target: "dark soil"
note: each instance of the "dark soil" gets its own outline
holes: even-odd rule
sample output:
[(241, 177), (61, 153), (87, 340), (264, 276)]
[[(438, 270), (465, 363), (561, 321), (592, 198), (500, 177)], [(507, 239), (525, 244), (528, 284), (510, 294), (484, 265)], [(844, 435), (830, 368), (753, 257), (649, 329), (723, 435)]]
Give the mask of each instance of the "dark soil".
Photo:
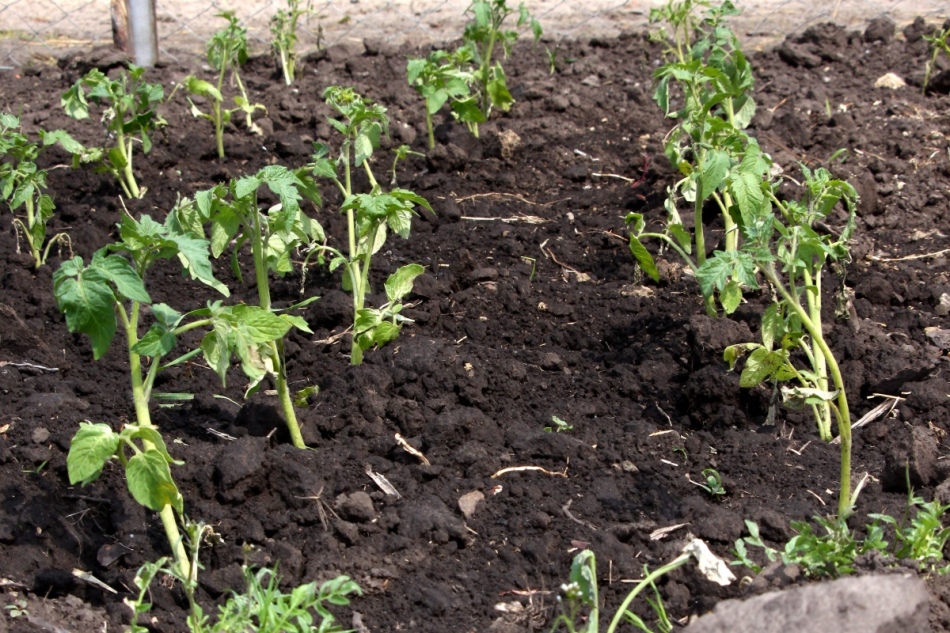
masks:
[[(404, 162), (399, 183), (427, 197), (437, 213), (416, 219), (410, 240), (391, 239), (376, 261), (377, 283), (400, 264), (417, 261), (428, 269), (413, 293), (412, 324), (392, 346), (367, 353), (362, 367), (349, 366), (347, 339), (326, 342), (348, 327), (348, 302), (335, 275), (311, 268), (302, 294), (322, 296), (303, 313), (315, 335), (294, 334), (286, 346), (293, 385), (320, 384), (320, 393), (300, 415), (311, 451), (294, 450), (286, 441), (273, 397), (261, 394), (241, 408), (243, 383), (236, 371), (226, 388), (200, 363), (169, 370), (159, 389), (197, 394), (189, 405), (153, 410), (175, 456), (186, 463), (174, 470), (190, 517), (212, 524), (225, 544), (204, 549), (201, 600), (209, 606), (240, 585), (244, 558), (279, 565), (287, 587), (346, 573), (366, 590), (352, 605), (369, 631), (467, 632), (545, 630), (577, 547), (595, 550), (605, 603), (614, 607), (631, 585), (618, 582), (675, 557), (687, 529), (725, 557), (750, 518), (775, 545), (790, 538), (789, 522), (833, 512), (838, 471), (837, 447), (822, 445), (809, 418), (779, 408), (776, 425), (765, 425), (771, 390), (743, 390), (720, 358), (725, 345), (753, 340), (767, 296), (753, 296), (730, 320), (705, 317), (696, 283), (677, 260), (661, 254), (662, 282), (643, 284), (625, 242), (625, 213), (638, 210), (659, 227), (666, 189), (675, 179), (661, 147), (669, 125), (649, 96), (659, 52), (640, 32), (614, 39), (563, 43), (554, 75), (541, 51), (520, 45), (506, 65), (517, 104), (483, 127), (480, 140), (441, 118), (436, 149)], [(844, 284), (854, 293), (852, 319), (835, 322), (828, 296), (828, 337), (844, 368), (855, 418), (875, 407), (878, 393), (905, 397), (893, 413), (855, 432), (854, 473), (874, 477), (861, 494), (855, 528), (873, 511), (901, 515), (906, 502), (903, 473), (909, 455), (917, 492), (930, 499), (949, 473), (942, 456), (950, 417), (947, 353), (924, 328), (947, 326), (948, 261), (947, 250), (950, 102), (946, 94), (919, 94), (927, 48), (917, 32), (869, 39), (828, 24), (752, 58), (757, 77), (755, 136), (791, 177), (799, 162), (818, 167), (843, 147), (848, 159), (830, 166), (861, 193), (858, 228)], [(72, 630), (117, 630), (131, 615), (123, 603), (139, 565), (169, 553), (158, 519), (131, 501), (118, 467), (85, 489), (68, 485), (65, 462), (70, 439), (83, 419), (119, 425), (133, 417), (125, 357), (118, 346), (95, 363), (86, 338), (69, 334), (52, 298), (51, 274), (61, 259), (36, 272), (18, 249), (10, 214), (0, 215), (0, 426), (0, 549), (7, 604), (22, 590), (39, 599), (32, 624), (2, 616), (3, 625), (23, 632), (60, 619)], [(193, 119), (180, 92), (163, 109), (168, 131), (137, 169), (147, 197), (124, 202), (130, 212), (163, 217), (178, 198), (271, 163), (298, 166), (308, 160), (312, 140), (335, 144), (320, 95), (328, 84), (349, 85), (390, 109), (392, 140), (425, 152), (422, 103), (405, 82), (405, 58), (421, 52), (370, 44), (316, 53), (292, 91), (282, 85), (269, 58), (252, 59), (244, 74), (252, 97), (268, 107), (261, 138), (234, 127), (226, 134), (227, 160), (217, 160), (208, 122)], [(20, 113), (28, 130), (65, 128), (87, 143), (101, 142), (96, 122), (74, 122), (63, 115), (58, 95), (91, 66), (114, 67), (119, 61), (106, 54), (0, 74), (0, 109)], [(124, 206), (108, 176), (63, 168), (48, 178), (59, 209), (51, 228), (70, 232), (75, 253), (87, 257), (111, 240)], [(750, 590), (738, 585), (720, 589), (686, 569), (661, 582), (669, 614), (680, 620)], [(185, 311), (212, 297), (168, 269), (150, 277), (151, 296)], [(155, 586), (155, 630), (184, 630), (181, 592)], [(314, 210), (336, 243), (344, 239), (336, 192), (326, 186), (324, 209)], [(719, 470), (729, 495), (717, 503), (692, 483), (706, 467)], [(950, 630), (950, 585), (934, 582), (934, 630)], [(300, 299), (300, 274), (275, 282), (276, 299), (286, 304)], [(194, 69), (168, 65), (149, 72), (167, 88)], [(388, 478), (402, 496), (388, 498), (366, 475), (368, 467)], [(486, 496), (466, 521), (457, 500), (473, 490)], [(873, 82), (890, 71), (911, 84), (899, 90), (876, 89)], [(83, 569), (119, 592), (112, 595), (69, 574)], [(566, 477), (531, 471), (491, 477), (499, 468), (537, 465)], [(253, 299), (222, 262), (217, 273), (243, 298)], [(428, 457), (429, 467), (396, 445), (397, 432)], [(569, 433), (544, 432), (554, 415), (574, 425)], [(650, 540), (654, 529), (688, 523), (663, 540)], [(722, 228), (710, 223), (706, 237), (714, 249)], [(500, 602), (524, 605), (506, 615), (495, 608)], [(54, 149), (48, 166), (68, 160)]]

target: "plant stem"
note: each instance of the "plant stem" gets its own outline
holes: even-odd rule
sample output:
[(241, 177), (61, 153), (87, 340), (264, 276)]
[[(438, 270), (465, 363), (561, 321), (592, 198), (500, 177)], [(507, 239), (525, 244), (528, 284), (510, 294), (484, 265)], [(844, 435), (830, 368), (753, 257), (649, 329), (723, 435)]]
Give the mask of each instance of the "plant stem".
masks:
[[(808, 269), (804, 270), (805, 293), (809, 313), (812, 320), (821, 329), (821, 265), (816, 268), (816, 274), (813, 279)], [(816, 375), (818, 388), (824, 391), (828, 391), (828, 377), (827, 364), (824, 356), (819, 349), (817, 341), (813, 338), (811, 342), (814, 370)], [(820, 414), (818, 418), (819, 430), (825, 441), (831, 441), (831, 406), (829, 402), (823, 401), (818, 407)]]
[(655, 570), (647, 575), (626, 597), (617, 610), (610, 624), (607, 629), (607, 633), (614, 633), (621, 622), (630, 604), (642, 590), (651, 584), (658, 578), (670, 572), (686, 563), (690, 559), (690, 554), (682, 554), (671, 562)]
[(427, 107), (426, 114), (426, 120), (428, 140), (428, 145), (429, 149), (433, 149), (435, 145), (434, 135), (433, 120), (432, 113), (429, 112)]
[[(140, 306), (139, 302), (133, 302), (131, 306), (131, 316), (127, 315), (121, 304), (117, 304), (119, 316), (126, 330), (130, 367), (130, 375), (134, 407), (138, 425), (142, 427), (157, 428), (151, 421), (148, 403), (148, 397), (142, 377), (141, 362), (141, 356), (131, 350), (138, 341), (137, 328)], [(189, 577), (191, 572), (189, 560), (177, 523), (174, 511), (171, 505), (165, 505), (159, 513), (167, 538), (172, 550), (179, 569), (184, 577)], [(143, 440), (143, 445), (147, 451), (155, 448), (154, 444)]]
[(124, 133), (121, 127), (118, 127), (116, 146), (121, 154), (125, 163), (123, 170), (118, 179), (123, 190), (127, 197), (142, 198), (141, 193), (134, 176), (132, 169), (132, 157), (131, 138), (127, 141)]
[(816, 324), (795, 296), (791, 294), (778, 277), (773, 263), (769, 262), (762, 270), (764, 274), (778, 291), (786, 302), (796, 313), (826, 362), (830, 374), (837, 393), (837, 404), (836, 417), (841, 445), (840, 470), (840, 483), (838, 505), (838, 519), (845, 519), (850, 515), (851, 473), (851, 448), (852, 444), (850, 414), (845, 388), (839, 366), (821, 331), (820, 322)]
[[(283, 345), (283, 340), (274, 343), (274, 360), (275, 386), (292, 443), (297, 448), (306, 448), (290, 395), (287, 381)], [(251, 211), (253, 219), (251, 241), (257, 287), (260, 307), (267, 311), (271, 311), (271, 302), (266, 261), (263, 251), (263, 239), (260, 215), (257, 209), (257, 201), (255, 197)]]

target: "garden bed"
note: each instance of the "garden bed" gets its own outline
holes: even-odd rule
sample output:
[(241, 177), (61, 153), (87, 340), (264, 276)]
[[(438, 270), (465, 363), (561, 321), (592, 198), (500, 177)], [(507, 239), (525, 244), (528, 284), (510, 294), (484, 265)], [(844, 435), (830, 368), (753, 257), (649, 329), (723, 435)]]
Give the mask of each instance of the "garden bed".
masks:
[[(224, 543), (204, 550), (201, 599), (207, 606), (242, 585), (241, 562), (277, 563), (287, 586), (347, 573), (366, 593), (351, 604), (369, 631), (486, 631), (500, 617), (512, 631), (546, 626), (576, 549), (588, 545), (598, 556), (602, 596), (614, 606), (631, 586), (622, 582), (675, 557), (687, 529), (726, 558), (750, 518), (773, 545), (789, 540), (789, 522), (834, 513), (839, 451), (819, 441), (811, 418), (779, 408), (775, 425), (765, 425), (772, 391), (742, 389), (721, 358), (726, 345), (753, 340), (767, 296), (752, 294), (731, 318), (708, 318), (694, 278), (670, 254), (659, 254), (660, 283), (645, 282), (626, 244), (625, 215), (632, 210), (660, 223), (667, 189), (676, 179), (661, 149), (670, 125), (651, 98), (651, 75), (661, 53), (641, 32), (613, 39), (561, 43), (553, 75), (543, 50), (520, 44), (506, 66), (516, 105), (482, 127), (480, 139), (439, 116), (436, 149), (426, 151), (422, 100), (406, 83), (406, 58), (421, 53), (368, 41), (315, 53), (292, 90), (284, 86), (269, 57), (252, 58), (244, 74), (251, 97), (267, 106), (260, 137), (231, 126), (225, 136), (227, 159), (217, 159), (210, 125), (192, 117), (181, 92), (160, 109), (170, 125), (137, 167), (145, 198), (121, 201), (109, 176), (57, 168), (48, 178), (57, 209), (51, 230), (69, 232), (75, 253), (86, 258), (112, 240), (124, 209), (161, 218), (179, 198), (274, 163), (295, 167), (309, 161), (312, 141), (331, 139), (321, 92), (328, 85), (349, 85), (389, 109), (392, 141), (428, 154), (401, 163), (400, 184), (426, 197), (436, 212), (415, 219), (410, 240), (392, 237), (375, 261), (376, 284), (405, 262), (425, 265), (406, 312), (414, 321), (391, 346), (367, 352), (363, 366), (350, 367), (345, 336), (351, 306), (337, 275), (315, 267), (277, 282), (273, 300), (285, 305), (315, 294), (322, 298), (301, 312), (315, 334), (293, 333), (287, 343), (288, 373), (299, 387), (316, 382), (321, 390), (299, 414), (309, 451), (290, 447), (273, 396), (260, 393), (242, 407), (244, 381), (236, 374), (226, 388), (198, 361), (168, 370), (159, 389), (196, 394), (193, 402), (152, 412), (180, 466), (173, 469), (190, 517), (212, 525)], [(929, 48), (918, 36), (869, 38), (825, 24), (752, 59), (759, 110), (750, 130), (789, 176), (798, 177), (797, 163), (826, 167), (855, 186), (861, 198), (845, 285), (854, 292), (851, 320), (835, 321), (826, 335), (842, 364), (855, 419), (879, 404), (874, 393), (905, 397), (891, 414), (854, 433), (854, 473), (874, 477), (859, 496), (855, 527), (874, 511), (902, 515), (907, 492), (888, 475), (910, 445), (930, 447), (930, 457), (913, 452), (917, 492), (929, 498), (950, 471), (936, 456), (943, 452), (950, 408), (946, 345), (925, 328), (947, 327), (948, 261), (948, 96), (919, 93)], [(158, 521), (129, 497), (121, 468), (107, 468), (100, 480), (84, 488), (68, 485), (65, 462), (70, 439), (83, 419), (117, 426), (133, 417), (125, 356), (117, 346), (95, 363), (85, 337), (69, 334), (53, 298), (51, 276), (64, 256), (34, 272), (5, 213), (0, 216), (0, 386), (1, 576), (59, 605), (70, 628), (93, 631), (83, 618), (105, 618), (114, 631), (131, 616), (123, 602), (139, 565), (169, 553)], [(98, 128), (66, 118), (58, 97), (90, 67), (115, 68), (119, 60), (105, 53), (0, 74), (0, 110), (19, 113), (27, 130), (65, 128), (85, 143), (99, 143)], [(660, 582), (667, 610), (676, 619), (707, 611), (722, 598), (743, 595), (748, 589), (712, 585), (686, 568)], [(214, 297), (168, 267), (150, 276), (152, 298), (189, 310)], [(156, 630), (184, 630), (184, 611), (178, 590), (155, 586)], [(312, 211), (335, 241), (345, 235), (338, 191), (324, 187), (324, 209)], [(932, 581), (934, 630), (950, 630), (950, 586)], [(716, 501), (692, 482), (708, 467), (721, 473), (727, 496)], [(167, 88), (194, 70), (166, 63), (146, 76)], [(367, 475), (368, 468), (387, 477), (401, 496), (386, 496)], [(72, 576), (73, 568), (85, 570), (118, 592), (114, 595)], [(485, 497), (466, 519), (458, 499), (475, 490)], [(873, 87), (889, 71), (910, 82), (898, 90)], [(429, 466), (397, 445), (396, 432), (428, 457)], [(546, 468), (491, 477), (500, 469), (521, 464)], [(546, 432), (554, 415), (572, 425), (570, 432)], [(687, 523), (662, 540), (650, 539), (655, 529)], [(47, 167), (69, 160), (58, 148), (46, 156)], [(723, 227), (710, 224), (706, 240), (714, 249)], [(237, 288), (226, 261), (215, 274)], [(827, 162), (842, 147), (848, 158)]]

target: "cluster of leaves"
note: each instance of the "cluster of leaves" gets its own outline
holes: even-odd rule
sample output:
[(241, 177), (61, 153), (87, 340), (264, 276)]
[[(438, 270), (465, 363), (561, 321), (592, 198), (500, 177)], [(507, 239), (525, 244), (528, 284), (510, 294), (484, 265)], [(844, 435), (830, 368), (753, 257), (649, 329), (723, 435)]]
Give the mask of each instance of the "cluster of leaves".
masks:
[[(648, 233), (642, 214), (628, 214), (630, 248), (645, 273), (658, 280), (658, 268), (642, 241), (652, 237), (675, 251), (695, 273), (709, 315), (730, 314), (738, 308), (746, 291), (759, 289), (762, 276), (773, 292), (774, 301), (762, 318), (761, 342), (730, 346), (724, 355), (731, 368), (744, 353), (751, 353), (740, 378), (741, 387), (753, 387), (766, 382), (795, 381), (783, 390), (786, 404), (793, 408), (811, 407), (822, 440), (831, 441), (833, 422), (837, 422), (841, 443), (841, 483), (838, 514), (845, 516), (850, 510), (850, 412), (837, 362), (824, 337), (822, 325), (822, 276), (828, 262), (847, 262), (857, 197), (853, 187), (822, 169), (812, 171), (803, 166), (803, 200), (782, 200), (777, 196), (782, 182), (774, 178), (772, 160), (746, 130), (755, 112), (752, 70), (724, 19), (738, 12), (729, 0), (714, 7), (708, 0), (674, 0), (651, 12), (651, 22), (665, 22), (673, 31), (660, 30), (660, 39), (665, 43), (668, 62), (655, 71), (655, 99), (666, 114), (678, 122), (664, 146), (667, 156), (683, 177), (669, 189), (665, 231)], [(708, 256), (703, 229), (703, 209), (710, 200), (723, 219), (724, 237), (720, 248)], [(837, 235), (824, 223), (841, 204), (848, 214)], [(692, 235), (682, 220), (676, 204), (681, 197), (693, 205)], [(795, 351), (807, 358), (808, 368), (798, 368), (792, 361)], [(673, 87), (682, 106), (674, 109)], [(701, 20), (696, 14), (699, 8), (706, 10)]]
[[(806, 575), (817, 577), (833, 577), (853, 573), (857, 557), (876, 551), (896, 561), (914, 561), (922, 572), (937, 572), (945, 575), (950, 569), (950, 563), (945, 558), (944, 549), (950, 536), (950, 528), (943, 526), (942, 519), (950, 506), (935, 501), (927, 502), (910, 494), (908, 511), (915, 510), (914, 516), (903, 523), (891, 516), (882, 514), (868, 515), (874, 521), (866, 526), (864, 538), (857, 538), (844, 519), (815, 517), (814, 521), (822, 531), (816, 532), (808, 522), (792, 522), (791, 527), (796, 532), (781, 552), (763, 543), (757, 524), (749, 520), (745, 521), (749, 536), (737, 540), (733, 552), (737, 560), (731, 564), (745, 566), (758, 574), (762, 567), (751, 559), (749, 547), (761, 548), (769, 562), (781, 559), (784, 564), (799, 564)], [(894, 545), (885, 540), (888, 526), (894, 531)]]
[[(163, 304), (153, 304), (145, 286), (146, 271), (158, 260), (177, 259), (191, 277), (226, 294), (228, 290), (212, 276), (207, 241), (197, 236), (176, 231), (170, 223), (160, 224), (143, 215), (139, 221), (126, 216), (120, 224), (120, 240), (97, 251), (87, 266), (79, 256), (64, 262), (52, 277), (58, 309), (65, 314), (68, 330), (90, 336), (94, 359), (100, 359), (110, 348), (119, 324), (124, 330), (130, 362), (129, 373), (137, 421), (116, 434), (106, 425), (82, 426), (71, 444), (67, 462), (71, 483), (88, 483), (97, 477), (108, 460), (117, 457), (126, 469), (127, 482), (134, 497), (148, 507), (158, 510), (177, 563), (185, 570), (187, 562), (177, 525), (175, 511), (183, 508), (167, 465), (170, 457), (151, 418), (148, 406), (155, 380), (160, 370), (184, 361), (187, 355), (169, 363), (162, 363), (162, 357), (173, 349), (176, 337), (190, 329), (207, 325), (207, 320), (181, 326), (182, 316)], [(143, 306), (150, 306), (156, 322), (145, 336), (139, 337), (139, 321)], [(151, 360), (147, 373), (143, 373), (143, 355)], [(125, 458), (128, 448), (136, 454), (131, 458)]]
[(520, 34), (518, 29), (529, 26), (536, 43), (542, 35), (542, 28), (522, 2), (517, 9), (518, 16), (515, 29), (505, 29), (505, 23), (515, 10), (508, 6), (506, 0), (474, 0), (465, 11), (470, 18), (464, 31), (462, 45), (453, 52), (438, 50), (423, 59), (410, 59), (407, 66), (408, 83), (425, 99), (429, 148), (434, 147), (432, 116), (448, 101), (454, 118), (465, 124), (477, 138), (479, 124), (487, 121), (495, 108), (507, 113), (514, 101), (507, 84), (507, 78), (503, 67), (496, 57), (498, 49), (507, 57)]
[[(305, 169), (291, 170), (279, 165), (262, 168), (254, 175), (240, 178), (197, 193), (194, 200), (181, 202), (170, 216), (181, 229), (203, 235), (206, 229), (210, 235), (210, 253), (217, 259), (232, 244), (232, 267), (236, 277), (241, 278), (238, 255), (245, 244), (250, 245), (260, 310), (270, 315), (274, 325), (280, 324), (280, 334), (238, 349), (244, 370), (251, 380), (248, 395), (257, 389), (264, 378), (269, 376), (274, 379), (282, 409), (294, 446), (305, 448), (289, 390), (283, 348), (283, 338), (292, 326), (306, 333), (312, 333), (304, 319), (286, 312), (307, 305), (318, 298), (312, 297), (282, 310), (276, 310), (271, 303), (269, 273), (283, 275), (293, 270), (291, 255), (299, 248), (310, 248), (325, 241), (324, 232), (320, 224), (306, 215), (299, 205), (303, 199), (319, 205), (321, 200), (317, 186)], [(214, 338), (203, 342), (202, 347), (210, 364), (224, 380), (230, 356), (225, 352), (236, 335), (229, 324), (219, 321)], [(278, 203), (265, 209), (259, 203), (259, 191), (264, 187), (278, 199)]]
[(123, 70), (116, 79), (111, 79), (98, 69), (91, 70), (62, 95), (61, 103), (68, 115), (80, 121), (90, 117), (90, 102), (103, 108), (101, 120), (114, 144), (104, 148), (86, 148), (62, 131), (45, 133), (52, 138), (43, 140), (46, 145), (58, 141), (73, 157), (74, 167), (93, 163), (98, 171), (110, 173), (119, 183), (124, 194), (129, 197), (140, 198), (145, 195), (145, 188), (140, 187), (134, 175), (133, 166), (134, 145), (139, 142), (146, 155), (152, 148), (151, 134), (167, 125), (156, 109), (164, 100), (164, 92), (161, 84), (150, 84), (144, 81), (144, 68), (130, 64), (127, 72)]
[(941, 53), (950, 58), (950, 43), (947, 42), (950, 37), (950, 28), (943, 28), (930, 34), (925, 34), (921, 37), (930, 44), (931, 56), (927, 63), (924, 78), (922, 84), (922, 91), (925, 95), (929, 84), (931, 76), (937, 64), (937, 60)]
[[(55, 206), (53, 198), (43, 191), (47, 188), (47, 171), (37, 167), (36, 161), (42, 148), (38, 144), (30, 141), (22, 132), (19, 117), (6, 113), (0, 113), (0, 196), (14, 215), (22, 207), (26, 217), (15, 217), (13, 223), (19, 235), (23, 236), (34, 259), (36, 269), (45, 264), (53, 245), (58, 243), (70, 247), (71, 243), (67, 233), (56, 234), (47, 242), (47, 224), (52, 217)], [(56, 135), (40, 132), (45, 144), (55, 141)]]
[(287, 0), (287, 9), (278, 9), (271, 20), (272, 49), (277, 57), (286, 85), (289, 86), (293, 84), (298, 66), (298, 58), (296, 50), (298, 24), (301, 17), (312, 13), (310, 0), (301, 8), (300, 0)]
[[(378, 308), (366, 307), (366, 298), (370, 291), (370, 274), (372, 258), (384, 245), (389, 230), (405, 239), (409, 238), (412, 216), (417, 215), (416, 206), (433, 211), (425, 199), (411, 191), (397, 187), (385, 191), (374, 176), (370, 163), (374, 152), (379, 149), (381, 138), (388, 133), (388, 119), (386, 109), (365, 99), (350, 88), (331, 86), (324, 91), (324, 99), (336, 112), (340, 118), (328, 118), (330, 125), (343, 137), (338, 154), (333, 159), (329, 145), (317, 143), (310, 167), (316, 177), (332, 180), (344, 197), (341, 211), (347, 215), (348, 248), (346, 252), (325, 244), (313, 250), (322, 260), (328, 257), (330, 271), (341, 268), (343, 272), (342, 285), (353, 297), (353, 340), (351, 350), (351, 363), (358, 366), (362, 361), (363, 352), (371, 347), (384, 345), (398, 337), (402, 324), (410, 320), (401, 314), (404, 298), (411, 292), (415, 278), (425, 271), (418, 263), (404, 265), (391, 274), (385, 283), (387, 302)], [(371, 188), (368, 193), (354, 193), (352, 171), (362, 167)], [(397, 153), (392, 170), (395, 174), (395, 162), (407, 153), (402, 147)]]
[(211, 528), (203, 524), (186, 522), (185, 527), (191, 563), (192, 574), (182, 574), (177, 566), (169, 565), (166, 558), (141, 566), (135, 578), (137, 596), (124, 602), (133, 610), (133, 620), (129, 629), (131, 633), (146, 633), (151, 629), (138, 623), (139, 617), (147, 614), (152, 606), (147, 600), (152, 582), (159, 575), (180, 581), (190, 604), (190, 612), (187, 619), (189, 633), (228, 633), (240, 631), (250, 633), (344, 633), (328, 605), (347, 606), (351, 595), (363, 595), (360, 587), (347, 576), (339, 576), (320, 584), (312, 582), (296, 587), (288, 594), (279, 590), (280, 579), (274, 570), (262, 568), (255, 571), (246, 565), (242, 567), (246, 585), (244, 593), (233, 592), (218, 610), (217, 618), (212, 622), (195, 600), (199, 551), (202, 540), (213, 536)]
[[(207, 62), (217, 74), (215, 83), (199, 79), (195, 75), (190, 75), (181, 82), (188, 93), (205, 99), (209, 102), (211, 111), (206, 113), (196, 106), (194, 102), (188, 98), (193, 116), (209, 120), (213, 124), (215, 140), (219, 158), (225, 158), (223, 138), (224, 128), (229, 125), (234, 114), (241, 111), (244, 115), (247, 128), (252, 131), (256, 129), (253, 120), (253, 112), (265, 109), (261, 104), (251, 103), (239, 73), (239, 68), (246, 63), (248, 56), (246, 27), (242, 26), (233, 12), (224, 11), (216, 15), (227, 20), (228, 24), (213, 35), (207, 44)], [(237, 86), (238, 93), (233, 98), (236, 107), (229, 109), (223, 107), (224, 98), (223, 93), (225, 79), (229, 71), (231, 79)]]
[[(653, 73), (656, 84), (654, 99), (667, 116), (678, 122), (666, 139), (665, 152), (670, 162), (683, 177), (668, 189), (666, 224), (662, 233), (647, 232), (642, 214), (628, 214), (627, 223), (632, 226), (630, 249), (646, 273), (656, 281), (658, 274), (653, 258), (642, 244), (643, 239), (658, 239), (675, 250), (694, 271), (706, 262), (707, 250), (703, 225), (703, 208), (710, 199), (716, 205), (725, 224), (724, 250), (733, 254), (738, 248), (743, 217), (754, 213), (764, 203), (759, 183), (771, 172), (771, 159), (762, 153), (756, 140), (745, 132), (755, 113), (755, 103), (751, 95), (754, 84), (752, 70), (733, 32), (723, 22), (738, 12), (729, 0), (714, 8), (706, 0), (682, 0), (651, 10), (651, 23), (666, 22), (672, 29), (671, 35), (663, 27), (658, 36), (666, 45), (667, 62)], [(740, 287), (747, 280), (737, 276), (731, 279), (726, 300), (731, 306), (741, 299)], [(693, 212), (692, 235), (678, 212), (678, 203), (681, 199), (690, 204)], [(714, 298), (704, 290), (708, 313), (715, 315)], [(705, 18), (698, 20), (695, 13), (698, 8), (706, 9)], [(673, 106), (677, 94), (680, 102), (678, 109)]]

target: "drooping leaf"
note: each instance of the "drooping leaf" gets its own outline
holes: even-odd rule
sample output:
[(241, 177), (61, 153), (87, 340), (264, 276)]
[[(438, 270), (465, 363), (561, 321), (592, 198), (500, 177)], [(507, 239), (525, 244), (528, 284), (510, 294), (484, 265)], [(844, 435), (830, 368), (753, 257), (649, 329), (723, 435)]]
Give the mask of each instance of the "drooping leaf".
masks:
[(425, 272), (424, 267), (418, 264), (412, 263), (399, 268), (390, 276), (385, 283), (386, 294), (389, 302), (394, 303), (401, 301), (412, 289), (414, 280), (419, 276)]
[(138, 503), (154, 511), (161, 511), (166, 505), (170, 505), (180, 513), (183, 513), (183, 499), (172, 477), (168, 462), (159, 450), (152, 449), (136, 454), (129, 459), (126, 469), (126, 478), (129, 491)]
[(120, 436), (113, 431), (109, 425), (102, 423), (81, 422), (79, 429), (71, 441), (67, 461), (67, 469), (71, 486), (78, 483), (85, 485), (97, 479), (108, 460), (114, 456), (119, 446)]
[(643, 272), (656, 282), (659, 282), (659, 273), (651, 254), (647, 250), (635, 235), (632, 232), (629, 236), (629, 247), (631, 252), (637, 260)]
[(58, 308), (65, 315), (67, 326), (70, 332), (79, 332), (89, 335), (92, 346), (94, 359), (98, 360), (104, 355), (110, 346), (116, 330), (115, 304), (116, 298), (106, 276), (97, 268), (85, 267), (81, 258), (77, 256), (63, 263), (53, 276), (54, 292)]
[(699, 190), (700, 200), (706, 200), (713, 192), (717, 190), (724, 180), (728, 171), (731, 162), (729, 154), (720, 150), (710, 150), (706, 153), (704, 162), (700, 165), (700, 186)]
[(747, 388), (755, 387), (773, 376), (787, 361), (787, 353), (782, 350), (771, 351), (763, 347), (757, 347), (750, 355), (740, 376), (740, 387)]

